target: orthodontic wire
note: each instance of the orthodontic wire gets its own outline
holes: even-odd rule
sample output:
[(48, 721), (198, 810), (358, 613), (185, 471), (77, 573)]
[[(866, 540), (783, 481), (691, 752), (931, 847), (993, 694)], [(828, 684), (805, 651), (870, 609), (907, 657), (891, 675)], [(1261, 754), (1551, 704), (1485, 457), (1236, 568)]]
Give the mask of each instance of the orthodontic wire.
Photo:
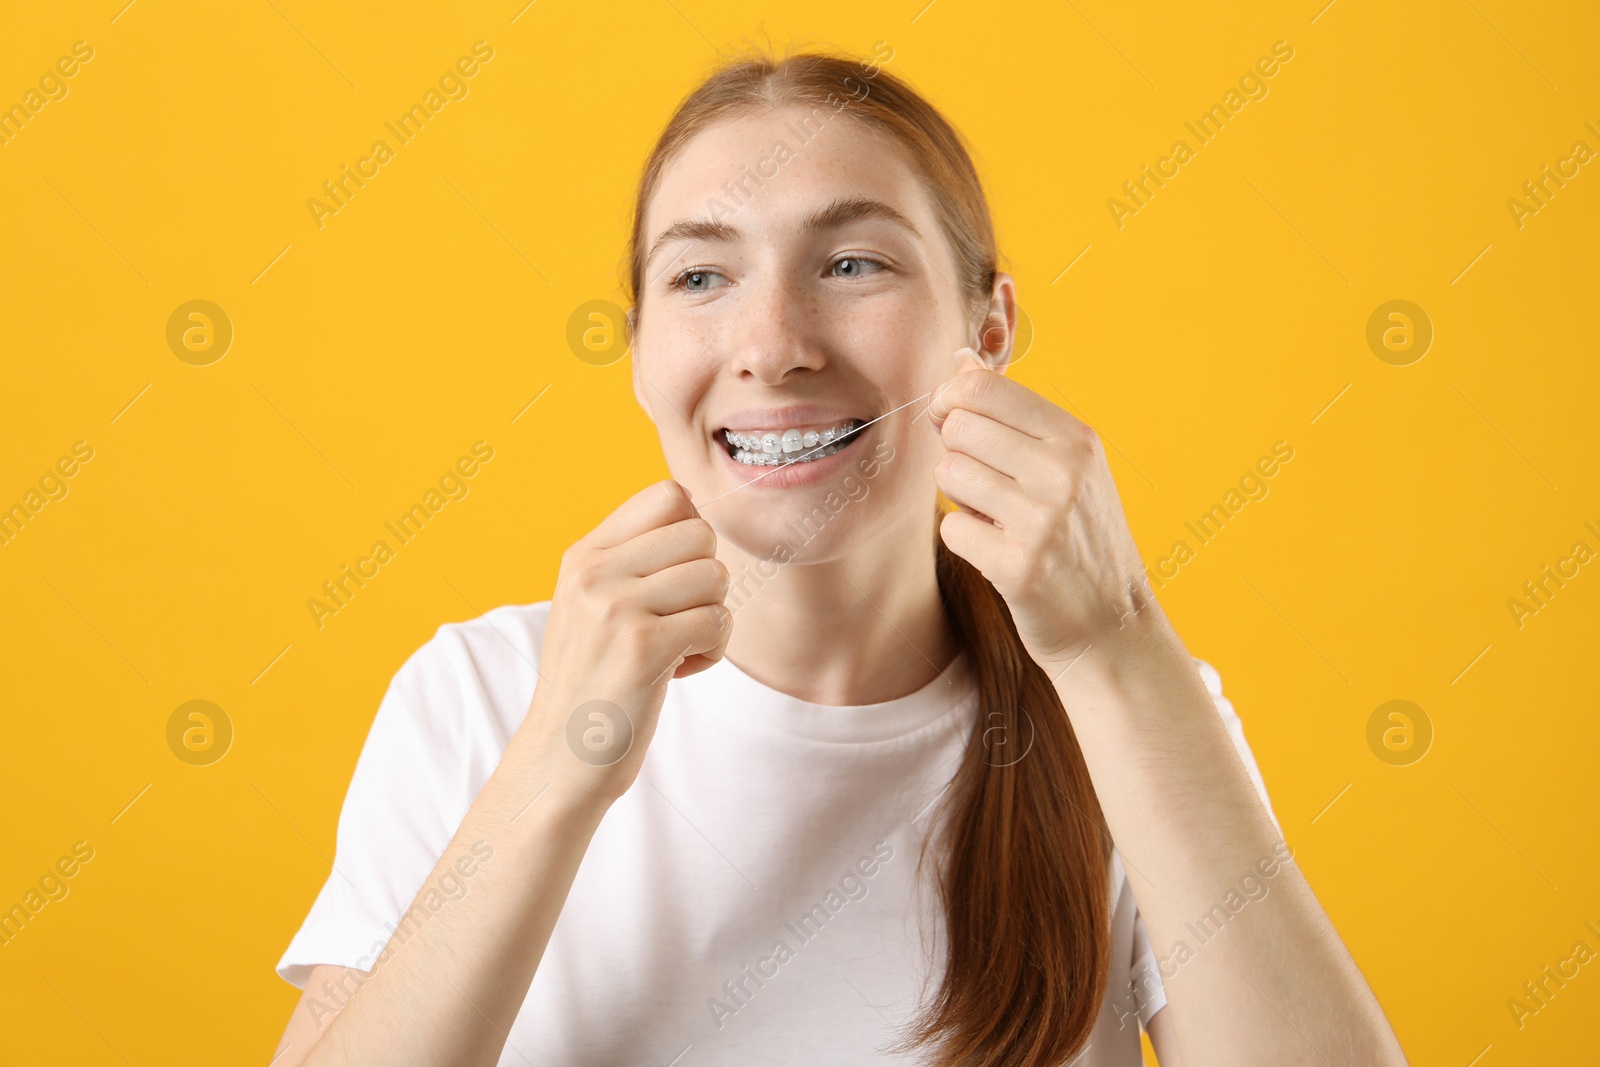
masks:
[[(800, 459), (831, 445), (819, 445), (811, 449), (796, 455), (795, 459), (776, 466), (757, 477), (701, 504), (696, 505), (697, 510), (757, 483), (770, 475), (774, 474)], [(933, 390), (883, 414), (857, 428), (854, 432), (858, 433), (873, 424), (907, 407), (933, 396)]]

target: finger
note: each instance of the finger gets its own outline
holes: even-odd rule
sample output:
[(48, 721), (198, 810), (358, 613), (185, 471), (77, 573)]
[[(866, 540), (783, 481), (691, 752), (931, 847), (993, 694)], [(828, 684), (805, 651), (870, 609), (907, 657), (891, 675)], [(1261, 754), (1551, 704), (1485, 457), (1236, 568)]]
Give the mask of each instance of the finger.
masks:
[(944, 422), (940, 431), (941, 440), (949, 451), (963, 453), (1020, 482), (1026, 482), (1030, 471), (1049, 461), (1041, 441), (995, 419), (966, 408), (956, 408)]
[(729, 571), (720, 560), (710, 556), (681, 563), (640, 579), (639, 602), (644, 609), (660, 616), (669, 616), (705, 605), (720, 605), (725, 601), (729, 586)]
[(698, 654), (688, 656), (676, 669), (673, 675), (674, 680), (691, 676), (707, 669), (723, 658), (720, 652), (714, 656)]
[(724, 646), (731, 631), (731, 612), (721, 604), (700, 606), (665, 617), (662, 621), (664, 635), (673, 647), (682, 649), (685, 656), (712, 654)]
[(723, 635), (719, 644), (708, 650), (686, 656), (683, 662), (676, 669), (673, 678), (684, 678), (705, 670), (725, 658), (727, 642), (731, 635), (733, 618), (731, 613), (723, 619)]
[[(929, 406), (926, 410), (931, 424), (938, 428), (948, 416), (955, 400), (959, 397), (960, 393), (951, 393), (948, 399), (945, 395), (967, 374), (986, 371), (989, 369), (974, 358), (963, 358), (960, 366), (954, 375), (935, 387)], [(971, 351), (964, 348), (963, 352)]]
[(980, 518), (957, 511), (946, 513), (940, 521), (939, 535), (950, 550), (970, 563), (993, 582), (992, 568), (1003, 556), (1006, 549), (1006, 536), (1003, 531)]
[(591, 545), (602, 548), (614, 547), (657, 527), (699, 516), (686, 490), (679, 482), (668, 479), (646, 487), (630, 498), (609, 515), (588, 536)]
[(1045, 440), (1068, 431), (1077, 420), (1071, 415), (1022, 384), (969, 360), (957, 374), (937, 388), (929, 410), (930, 419), (940, 425), (956, 408), (964, 408), (992, 418), (1036, 439)]
[(646, 577), (673, 566), (692, 560), (714, 556), (717, 544), (716, 535), (709, 522), (699, 517), (693, 517), (649, 530), (617, 548), (626, 556), (625, 564), (626, 572), (636, 577)]
[(1012, 523), (1026, 504), (1026, 497), (1019, 483), (972, 457), (958, 452), (951, 452), (941, 459), (935, 471), (935, 480), (939, 489), (955, 504), (973, 510), (1005, 527)]

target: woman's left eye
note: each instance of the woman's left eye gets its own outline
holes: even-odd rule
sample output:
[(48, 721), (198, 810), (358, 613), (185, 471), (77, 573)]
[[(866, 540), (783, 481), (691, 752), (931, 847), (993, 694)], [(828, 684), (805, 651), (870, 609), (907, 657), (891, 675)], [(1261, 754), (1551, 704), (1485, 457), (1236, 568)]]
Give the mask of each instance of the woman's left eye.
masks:
[(867, 274), (873, 273), (886, 268), (885, 264), (877, 260), (861, 256), (845, 256), (832, 261), (832, 275), (838, 277), (857, 277)]

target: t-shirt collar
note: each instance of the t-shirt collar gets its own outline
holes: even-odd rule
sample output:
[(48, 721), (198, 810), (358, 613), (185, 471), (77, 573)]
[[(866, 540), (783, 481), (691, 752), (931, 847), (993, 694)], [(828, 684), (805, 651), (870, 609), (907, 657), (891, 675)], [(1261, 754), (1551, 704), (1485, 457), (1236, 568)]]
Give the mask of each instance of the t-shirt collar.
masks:
[(812, 741), (838, 743), (866, 743), (890, 740), (913, 732), (947, 716), (977, 698), (967, 653), (963, 649), (941, 674), (916, 691), (888, 701), (865, 705), (841, 706), (812, 703), (774, 689), (753, 678), (726, 657), (704, 671), (676, 683), (697, 708), (753, 726)]

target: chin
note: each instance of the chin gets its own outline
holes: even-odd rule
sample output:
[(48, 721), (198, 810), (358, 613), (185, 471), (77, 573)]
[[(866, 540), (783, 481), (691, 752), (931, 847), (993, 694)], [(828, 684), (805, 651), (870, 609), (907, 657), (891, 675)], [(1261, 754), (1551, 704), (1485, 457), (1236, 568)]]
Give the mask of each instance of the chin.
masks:
[(796, 503), (762, 514), (744, 513), (713, 522), (721, 538), (751, 557), (780, 564), (819, 564), (842, 558), (872, 540), (870, 526), (855, 502), (848, 502), (837, 514), (819, 501), (813, 508), (803, 508)]

